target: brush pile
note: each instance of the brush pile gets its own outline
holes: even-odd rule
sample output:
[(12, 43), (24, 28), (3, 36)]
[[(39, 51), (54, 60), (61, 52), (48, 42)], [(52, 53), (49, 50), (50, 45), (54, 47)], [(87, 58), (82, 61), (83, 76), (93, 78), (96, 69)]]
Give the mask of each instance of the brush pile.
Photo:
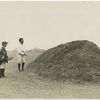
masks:
[(74, 41), (64, 44), (59, 45), (56, 47), (50, 49), (46, 51), (42, 54), (34, 61), (29, 65), (29, 67), (31, 70), (31, 71), (33, 70), (39, 75), (45, 78), (52, 79), (59, 81), (67, 81), (67, 80), (71, 81), (86, 82), (99, 82), (100, 80), (100, 50), (98, 46), (92, 42), (90, 42), (86, 40), (82, 40), (80, 41)]

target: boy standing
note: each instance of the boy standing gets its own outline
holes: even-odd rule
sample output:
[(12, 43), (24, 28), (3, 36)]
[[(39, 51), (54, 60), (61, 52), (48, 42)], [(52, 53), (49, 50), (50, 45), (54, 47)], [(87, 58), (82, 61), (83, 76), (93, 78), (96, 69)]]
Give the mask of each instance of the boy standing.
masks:
[(2, 47), (0, 51), (0, 77), (5, 77), (5, 66), (7, 62), (8, 64), (8, 60), (12, 60), (13, 58), (14, 57), (8, 58), (8, 57), (6, 49), (8, 42), (4, 41), (2, 43)]

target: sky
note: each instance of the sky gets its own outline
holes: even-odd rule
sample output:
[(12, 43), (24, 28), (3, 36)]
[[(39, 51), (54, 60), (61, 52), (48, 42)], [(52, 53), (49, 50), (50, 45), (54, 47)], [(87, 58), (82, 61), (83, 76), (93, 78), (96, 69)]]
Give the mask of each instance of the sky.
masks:
[(97, 2), (93, 1), (47, 1), (0, 1), (0, 44), (2, 41), (6, 41), (9, 43), (7, 47), (8, 50), (11, 50), (16, 48), (18, 43), (18, 39), (21, 37), (23, 37), (25, 41), (25, 42), (26, 49), (30, 49), (37, 48), (48, 50), (47, 49), (57, 46), (57, 45), (69, 42), (76, 40), (87, 40), (91, 41), (95, 43), (100, 47), (100, 3), (98, 0)]

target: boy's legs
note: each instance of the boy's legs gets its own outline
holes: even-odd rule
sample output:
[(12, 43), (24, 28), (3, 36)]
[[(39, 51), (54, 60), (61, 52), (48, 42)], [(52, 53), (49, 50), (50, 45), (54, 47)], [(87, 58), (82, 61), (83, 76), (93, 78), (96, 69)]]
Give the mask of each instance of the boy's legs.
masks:
[(5, 64), (1, 64), (3, 65), (0, 65), (0, 77), (5, 77)]
[(2, 77), (5, 77), (5, 69), (3, 68), (1, 69)]
[(0, 67), (0, 77), (2, 77), (2, 69)]

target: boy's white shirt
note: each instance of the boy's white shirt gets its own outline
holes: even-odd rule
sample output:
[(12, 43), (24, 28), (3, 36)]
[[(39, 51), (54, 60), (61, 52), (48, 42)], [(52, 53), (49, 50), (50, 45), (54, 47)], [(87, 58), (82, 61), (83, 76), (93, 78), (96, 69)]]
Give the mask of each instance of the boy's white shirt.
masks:
[(22, 46), (19, 42), (17, 49), (17, 53), (20, 54), (18, 53), (25, 54), (25, 45), (23, 44)]

